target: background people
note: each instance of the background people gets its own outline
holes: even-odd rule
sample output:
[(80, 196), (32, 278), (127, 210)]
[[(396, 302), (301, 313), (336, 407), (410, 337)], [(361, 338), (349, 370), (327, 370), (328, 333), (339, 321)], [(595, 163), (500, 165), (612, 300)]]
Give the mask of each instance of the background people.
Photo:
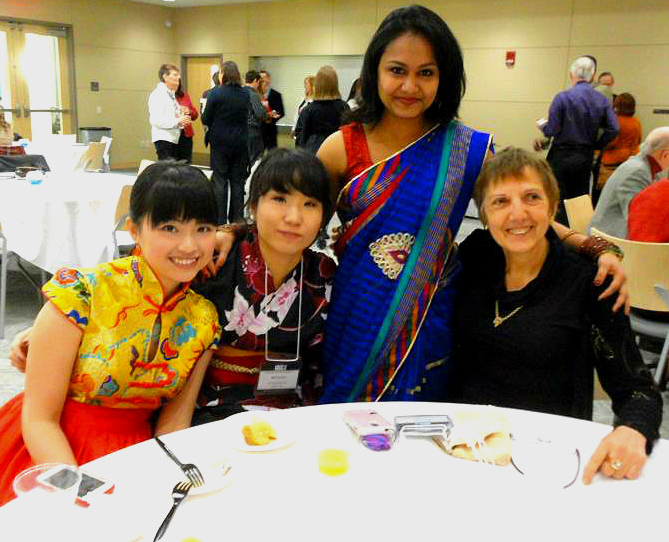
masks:
[(349, 109), (348, 105), (342, 100), (339, 92), (337, 72), (330, 66), (323, 66), (318, 71), (315, 78), (313, 101), (305, 107), (299, 117), (295, 130), (297, 146), (315, 154), (325, 139), (330, 135), (338, 130), (342, 123), (342, 117)]
[(175, 158), (178, 160), (184, 160), (188, 163), (192, 163), (193, 136), (194, 134), (192, 122), (198, 118), (198, 112), (194, 107), (188, 94), (183, 88), (181, 79), (179, 79), (179, 84), (175, 93), (175, 97), (181, 108), (181, 112), (189, 117), (191, 122), (186, 124), (182, 127), (179, 139), (177, 145), (177, 149)]
[(669, 127), (660, 127), (650, 132), (637, 155), (632, 156), (617, 168), (605, 184), (598, 202), (590, 225), (608, 234), (622, 238), (627, 238), (627, 224), (630, 201), (642, 190), (658, 180), (661, 173), (669, 168)]
[[(227, 60), (221, 67), (221, 85), (213, 89), (209, 95), (201, 120), (209, 127), (204, 140), (211, 143), (211, 158), (210, 164), (213, 171), (212, 177), (219, 209), (219, 224), (241, 220), (244, 194), (244, 184), (248, 170), (248, 119), (250, 100), (248, 92), (241, 87), (241, 78), (236, 63)], [(230, 202), (228, 210), (228, 187), (230, 191)]]
[(158, 160), (176, 158), (178, 144), (182, 128), (191, 122), (190, 115), (184, 114), (176, 98), (175, 93), (178, 88), (180, 80), (179, 70), (172, 64), (162, 64), (158, 72), (159, 83), (149, 96), (148, 102), (149, 116), (149, 121), (151, 125), (151, 137), (155, 147)]
[(271, 76), (267, 70), (260, 70), (260, 74), (265, 84), (263, 91), (264, 98), (267, 102), (269, 113), (269, 121), (263, 124), (263, 136), (265, 149), (269, 150), (277, 146), (277, 136), (278, 132), (276, 124), (285, 114), (283, 102), (281, 93), (271, 87)]
[(614, 112), (616, 113), (620, 129), (617, 137), (605, 147), (601, 154), (600, 165), (593, 189), (592, 199), (593, 207), (597, 204), (603, 186), (618, 166), (624, 162), (630, 157), (638, 153), (641, 140), (641, 124), (634, 116), (636, 103), (634, 97), (628, 93), (623, 93), (615, 97), (614, 106)]
[[(618, 122), (610, 104), (603, 95), (593, 89), (590, 84), (595, 72), (595, 63), (588, 57), (579, 57), (573, 63), (569, 71), (572, 87), (557, 94), (551, 104), (547, 121), (537, 123), (545, 136), (554, 138), (547, 157), (558, 183), (561, 200), (573, 198), (588, 193), (594, 152), (595, 148), (601, 148), (615, 138), (619, 130)], [(561, 202), (555, 219), (562, 224), (568, 224), (564, 206)]]
[(252, 166), (264, 151), (264, 145), (262, 131), (262, 126), (268, 117), (267, 112), (261, 102), (261, 97), (259, 91), (259, 84), (261, 80), (259, 73), (254, 70), (249, 70), (245, 76), (245, 89), (248, 93), (249, 97), (248, 130), (248, 144), (249, 166)]

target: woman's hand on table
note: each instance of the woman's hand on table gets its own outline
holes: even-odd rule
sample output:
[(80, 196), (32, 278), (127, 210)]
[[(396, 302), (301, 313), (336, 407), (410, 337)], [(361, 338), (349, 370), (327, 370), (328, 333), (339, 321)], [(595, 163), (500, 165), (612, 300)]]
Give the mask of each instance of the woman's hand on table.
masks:
[(17, 334), (10, 345), (9, 356), (8, 356), (11, 363), (16, 369), (25, 374), (30, 337), (32, 330), (32, 326)]
[(625, 314), (629, 315), (630, 311), (630, 298), (627, 280), (627, 276), (622, 266), (621, 262), (616, 255), (607, 252), (600, 255), (598, 259), (598, 270), (594, 280), (594, 285), (601, 285), (608, 275), (611, 275), (612, 279), (610, 284), (598, 298), (600, 300), (604, 299), (617, 292), (617, 298), (613, 306), (613, 312), (617, 311), (620, 307), (624, 307)]
[(631, 479), (637, 478), (647, 459), (646, 451), (646, 439), (641, 433), (630, 427), (620, 425), (601, 441), (584, 470), (582, 480), (585, 485), (589, 485), (598, 470), (602, 475), (618, 479), (626, 478)]

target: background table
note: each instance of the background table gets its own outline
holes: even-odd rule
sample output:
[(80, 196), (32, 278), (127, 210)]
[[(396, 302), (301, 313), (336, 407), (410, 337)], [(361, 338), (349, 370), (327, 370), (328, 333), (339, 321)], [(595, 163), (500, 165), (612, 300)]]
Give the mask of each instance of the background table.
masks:
[(113, 258), (114, 245), (112, 235), (116, 207), (123, 186), (133, 184), (135, 177), (126, 175), (109, 173), (63, 173), (51, 172), (46, 174), (42, 184), (32, 185), (25, 179), (0, 179), (0, 220), (3, 232), (8, 242), (8, 250), (46, 271), (53, 272), (61, 267), (90, 267)]
[[(192, 536), (202, 541), (267, 541), (526, 540), (640, 540), (649, 535), (665, 535), (666, 484), (669, 479), (669, 441), (660, 441), (637, 481), (616, 481), (597, 476), (590, 487), (581, 483), (582, 468), (609, 427), (585, 421), (515, 410), (506, 410), (514, 434), (539, 436), (567, 446), (578, 446), (583, 460), (577, 483), (567, 489), (543, 485), (520, 475), (512, 466), (492, 467), (447, 456), (429, 439), (401, 439), (389, 452), (373, 452), (361, 446), (341, 420), (344, 410), (373, 407), (392, 422), (395, 415), (449, 413), (473, 407), (435, 403), (384, 403), (375, 405), (364, 404), (328, 405), (257, 415), (281, 426), (291, 426), (297, 438), (292, 446), (269, 453), (246, 453), (237, 451), (243, 414), (169, 435), (163, 439), (182, 461), (205, 465), (207, 461), (227, 459), (233, 466), (234, 479), (229, 486), (207, 495), (192, 496), (181, 506), (164, 540), (170, 542)], [(144, 533), (142, 540), (151, 540), (171, 505), (170, 490), (184, 476), (152, 440), (95, 460), (84, 467), (86, 471), (116, 482), (114, 512), (77, 509), (77, 520), (65, 531), (53, 530), (55, 540), (67, 532), (68, 540), (86, 540), (94, 526), (104, 524), (95, 540), (131, 540), (129, 533)], [(330, 478), (318, 472), (317, 453), (328, 446), (348, 450), (351, 468), (345, 475)], [(17, 499), (0, 509), (3, 534), (20, 531), (32, 509)]]

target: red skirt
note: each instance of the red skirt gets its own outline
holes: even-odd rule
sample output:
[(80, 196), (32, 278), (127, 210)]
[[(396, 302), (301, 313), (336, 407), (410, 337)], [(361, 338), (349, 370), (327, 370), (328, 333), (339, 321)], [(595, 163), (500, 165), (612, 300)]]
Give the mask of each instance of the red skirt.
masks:
[[(132, 409), (114, 408), (85, 404), (67, 399), (64, 405), (61, 417), (61, 426), (79, 465), (83, 464), (118, 450), (151, 438), (152, 432), (150, 417), (154, 411), (150, 409)], [(0, 507), (15, 497), (12, 486), (14, 478), (21, 472), (34, 464), (22, 438), (21, 416), (23, 392), (0, 408)]]

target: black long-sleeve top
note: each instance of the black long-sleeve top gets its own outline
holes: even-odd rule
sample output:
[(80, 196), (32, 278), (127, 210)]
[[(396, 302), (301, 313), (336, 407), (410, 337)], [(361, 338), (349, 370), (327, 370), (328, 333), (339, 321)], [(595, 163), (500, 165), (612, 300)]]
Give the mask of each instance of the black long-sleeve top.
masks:
[(300, 114), (295, 128), (296, 146), (304, 148), (312, 153), (316, 153), (323, 142), (327, 137), (338, 130), (342, 122), (342, 117), (345, 112), (349, 110), (348, 105), (340, 99), (334, 99), (330, 100), (316, 100), (306, 105)]
[[(459, 252), (463, 268), (456, 307), (454, 370), (449, 400), (538, 411), (587, 419), (592, 417), (594, 367), (602, 385), (611, 398), (617, 425), (625, 425), (640, 431), (647, 439), (647, 453), (657, 438), (662, 416), (662, 399), (634, 341), (628, 319), (622, 311), (612, 312), (613, 298), (597, 301), (605, 286), (593, 286), (596, 268), (563, 245), (550, 228), (547, 234), (550, 245), (549, 253), (538, 276), (520, 291), (507, 292), (505, 286), (505, 260), (502, 250), (487, 231), (476, 230), (461, 244)], [(496, 299), (503, 318), (519, 307), (523, 307), (497, 327), (493, 326)], [(600, 347), (593, 350), (593, 342), (599, 342)]]
[(209, 127), (205, 137), (206, 141), (215, 145), (230, 148), (246, 148), (248, 136), (248, 115), (250, 104), (249, 93), (239, 85), (220, 85), (212, 89), (208, 96), (206, 105), (201, 117), (203, 123)]

